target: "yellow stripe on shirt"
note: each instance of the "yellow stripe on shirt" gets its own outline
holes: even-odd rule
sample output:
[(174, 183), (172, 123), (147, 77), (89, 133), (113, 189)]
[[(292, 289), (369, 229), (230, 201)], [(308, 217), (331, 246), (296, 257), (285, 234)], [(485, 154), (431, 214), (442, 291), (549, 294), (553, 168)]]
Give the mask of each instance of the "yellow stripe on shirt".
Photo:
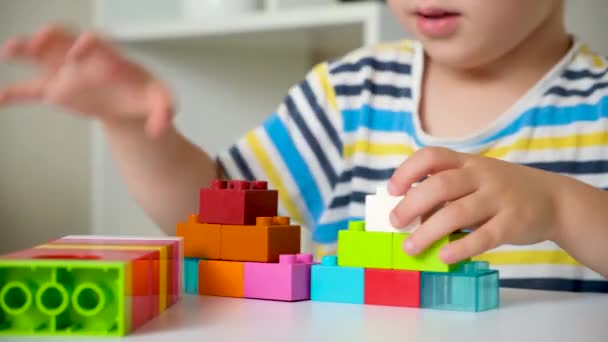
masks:
[(302, 216), (294, 202), (293, 202), (285, 185), (278, 171), (273, 164), (273, 158), (270, 157), (259, 139), (255, 134), (255, 131), (248, 133), (245, 138), (246, 142), (259, 162), (268, 180), (278, 191), (280, 201), (282, 202), (289, 215), (296, 221), (303, 224)]
[(410, 156), (415, 152), (414, 148), (404, 144), (391, 144), (371, 143), (365, 140), (359, 140), (354, 143), (350, 144), (344, 146), (343, 150), (343, 154), (345, 158), (351, 157), (357, 153), (363, 153), (371, 155), (380, 156), (393, 155), (406, 156)]
[(574, 135), (558, 137), (548, 137), (532, 139), (527, 138), (523, 138), (516, 141), (513, 144), (496, 148), (492, 148), (482, 153), (485, 157), (501, 158), (515, 151), (542, 150), (549, 149), (572, 148), (580, 148), (606, 145), (608, 148), (608, 132), (599, 132), (583, 135)]
[(578, 262), (564, 251), (562, 250), (539, 251), (535, 250), (520, 250), (516, 251), (499, 251), (486, 253), (472, 259), (488, 261), (492, 265), (519, 265), (542, 264), (571, 265), (579, 265)]
[(339, 113), (336, 97), (335, 90), (329, 79), (329, 73), (328, 68), (326, 63), (318, 64), (314, 69), (314, 73), (318, 76), (321, 87), (327, 101), (334, 113)]

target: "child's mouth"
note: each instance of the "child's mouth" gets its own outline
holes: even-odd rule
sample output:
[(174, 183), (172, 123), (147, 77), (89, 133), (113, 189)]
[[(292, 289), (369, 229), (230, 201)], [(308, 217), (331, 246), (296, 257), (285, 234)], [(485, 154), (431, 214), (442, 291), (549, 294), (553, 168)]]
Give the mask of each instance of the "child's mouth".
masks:
[(451, 35), (457, 30), (459, 21), (461, 14), (457, 12), (438, 8), (424, 8), (420, 9), (417, 9), (414, 13), (417, 19), (417, 27), (422, 34), (433, 37), (445, 37)]

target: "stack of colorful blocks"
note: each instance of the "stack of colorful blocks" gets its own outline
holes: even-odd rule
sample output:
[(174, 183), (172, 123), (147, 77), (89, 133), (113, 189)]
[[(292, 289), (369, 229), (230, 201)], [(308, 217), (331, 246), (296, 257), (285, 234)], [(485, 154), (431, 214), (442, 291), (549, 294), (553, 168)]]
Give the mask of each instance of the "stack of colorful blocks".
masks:
[(180, 297), (181, 289), (183, 248), (181, 238), (131, 238), (88, 236), (69, 236), (42, 245), (3, 256), (0, 260), (0, 334), (49, 335), (85, 335), (122, 336), (138, 328), (177, 302)]
[[(438, 241), (418, 256), (410, 256), (403, 252), (402, 245), (409, 233), (396, 230), (389, 222), (389, 213), (403, 197), (390, 196), (385, 189), (380, 188), (375, 195), (367, 195), (365, 221), (351, 222), (348, 230), (340, 231), (338, 237), (338, 255), (324, 257), (321, 264), (312, 266), (311, 281), (311, 301), (321, 301), (439, 309), (444, 310), (473, 311), (482, 311), (496, 308), (499, 304), (499, 278), (498, 271), (489, 269), (488, 263), (479, 261), (475, 262), (466, 261), (452, 265), (444, 264), (439, 257), (439, 251), (443, 246), (456, 239), (463, 237), (464, 233), (455, 233)], [(419, 219), (409, 227), (411, 229), (420, 223)]]
[(291, 224), (289, 217), (277, 217), (278, 195), (277, 190), (268, 190), (266, 182), (260, 181), (251, 182), (236, 180), (232, 181), (216, 180), (211, 186), (200, 190), (199, 214), (191, 214), (187, 222), (177, 224), (177, 235), (184, 239), (185, 292), (190, 294), (286, 301), (308, 300), (310, 296), (310, 268), (313, 260), (311, 254), (300, 254), (300, 226)]

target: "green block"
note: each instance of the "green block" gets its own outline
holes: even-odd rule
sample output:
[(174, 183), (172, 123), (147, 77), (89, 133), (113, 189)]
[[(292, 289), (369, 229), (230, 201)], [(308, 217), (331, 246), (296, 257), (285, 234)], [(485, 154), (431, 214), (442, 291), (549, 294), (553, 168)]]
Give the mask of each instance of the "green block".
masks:
[(338, 236), (338, 262), (339, 266), (345, 266), (369, 268), (373, 268), (392, 269), (392, 247), (393, 233), (387, 232), (368, 232), (364, 231), (364, 223), (360, 221), (349, 223), (349, 229), (339, 231)]
[[(450, 272), (456, 270), (462, 262), (455, 264), (444, 264), (439, 257), (439, 252), (441, 248), (450, 242), (464, 237), (467, 233), (456, 233), (445, 237), (437, 241), (423, 252), (415, 256), (410, 256), (404, 252), (402, 247), (404, 240), (411, 234), (407, 233), (394, 233), (392, 250), (393, 258), (393, 269), (420, 271), (435, 272)], [(469, 261), (469, 259), (462, 261), (464, 262)]]
[(126, 274), (129, 264), (122, 262), (111, 262), (71, 260), (0, 260), (0, 335), (76, 335), (122, 336), (129, 332), (130, 324), (130, 304), (126, 299)]

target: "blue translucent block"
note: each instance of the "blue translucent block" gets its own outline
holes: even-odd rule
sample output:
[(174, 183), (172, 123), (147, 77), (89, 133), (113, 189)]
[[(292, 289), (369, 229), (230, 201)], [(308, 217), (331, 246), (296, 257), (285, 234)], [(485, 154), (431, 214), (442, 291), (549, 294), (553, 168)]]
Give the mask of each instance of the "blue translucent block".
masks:
[(434, 272), (422, 272), (421, 277), (421, 307), (442, 310), (467, 311), (476, 312), (494, 309), (499, 306), (499, 274), (497, 270), (491, 270), (487, 262), (479, 261), (461, 264), (458, 269), (453, 272), (442, 273)]
[(198, 264), (201, 259), (197, 258), (184, 258), (184, 292), (188, 294), (198, 294)]
[(337, 265), (337, 256), (324, 256), (321, 264), (312, 265), (311, 274), (311, 301), (333, 302), (357, 304), (364, 304), (364, 269), (359, 267), (342, 267)]

